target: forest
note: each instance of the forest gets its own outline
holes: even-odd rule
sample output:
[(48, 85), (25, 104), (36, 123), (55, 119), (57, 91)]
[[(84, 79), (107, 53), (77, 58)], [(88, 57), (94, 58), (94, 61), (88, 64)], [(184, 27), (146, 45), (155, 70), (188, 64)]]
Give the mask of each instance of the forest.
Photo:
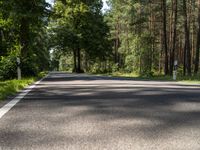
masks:
[[(14, 79), (17, 75), (17, 58), (21, 59), (20, 65), (23, 77), (35, 76), (42, 71), (49, 71), (54, 70), (75, 72), (78, 73), (112, 73), (116, 72), (137, 74), (141, 76), (172, 75), (175, 68), (180, 76), (199, 76), (200, 30), (200, 0), (107, 0), (109, 9), (105, 11), (102, 10), (103, 4), (103, 0), (56, 0), (52, 5), (43, 0), (0, 0), (0, 80)], [(176, 61), (178, 65), (174, 67)]]

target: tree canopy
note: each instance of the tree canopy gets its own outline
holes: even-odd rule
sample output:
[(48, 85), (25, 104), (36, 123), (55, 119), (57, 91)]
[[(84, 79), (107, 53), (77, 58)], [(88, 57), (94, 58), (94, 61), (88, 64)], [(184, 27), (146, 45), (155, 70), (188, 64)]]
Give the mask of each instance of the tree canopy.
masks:
[[(59, 0), (55, 2), (54, 10), (54, 14), (51, 21), (51, 27), (53, 32), (55, 44), (55, 48), (65, 51), (71, 51), (73, 56), (74, 64), (73, 71), (78, 72), (83, 72), (83, 69), (80, 67), (84, 64), (86, 70), (89, 64), (89, 63), (93, 63), (98, 60), (98, 61), (105, 60), (110, 54), (111, 46), (108, 39), (109, 35), (109, 29), (107, 25), (104, 21), (103, 15), (101, 11), (102, 5), (102, 0), (92, 1), (94, 0), (88, 1), (81, 0), (77, 1), (71, 0), (62, 1), (64, 0)], [(84, 58), (85, 62), (80, 60)]]
[(20, 57), (22, 61), (21, 67), (24, 76), (34, 75), (43, 70), (70, 70), (77, 73), (86, 72), (114, 72), (118, 71), (123, 72), (134, 72), (141, 75), (151, 76), (154, 74), (159, 74), (172, 75), (173, 70), (177, 68), (173, 66), (176, 59), (178, 62), (178, 72), (183, 75), (199, 74), (200, 25), (200, 1), (182, 0), (181, 1), (175, 0), (144, 1), (132, 0), (107, 0), (109, 7), (108, 11), (102, 12), (103, 3), (102, 0), (56, 0), (52, 6), (44, 0), (0, 0), (0, 7), (0, 79), (13, 78), (16, 76), (16, 58)]

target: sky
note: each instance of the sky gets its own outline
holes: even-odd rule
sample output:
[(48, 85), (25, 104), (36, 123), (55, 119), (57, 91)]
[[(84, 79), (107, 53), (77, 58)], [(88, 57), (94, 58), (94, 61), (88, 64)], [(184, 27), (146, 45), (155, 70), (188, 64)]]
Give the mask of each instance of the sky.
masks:
[(108, 9), (109, 9), (109, 8), (106, 2), (108, 0), (103, 0), (103, 6), (102, 10), (104, 11)]
[(46, 0), (47, 3), (53, 4), (54, 0)]
[[(109, 9), (108, 5), (106, 3), (107, 0), (103, 0), (103, 9), (102, 7), (103, 12), (108, 9)], [(54, 0), (47, 0), (45, 1), (51, 4), (53, 4)]]

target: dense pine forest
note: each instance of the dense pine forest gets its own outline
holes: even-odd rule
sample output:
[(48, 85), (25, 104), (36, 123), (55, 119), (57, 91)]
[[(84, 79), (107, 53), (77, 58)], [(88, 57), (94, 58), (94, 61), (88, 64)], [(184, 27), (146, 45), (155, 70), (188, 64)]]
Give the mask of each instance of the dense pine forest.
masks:
[(138, 1), (126, 0), (128, 1), (118, 0), (110, 0), (111, 9), (105, 17), (110, 27), (111, 38), (113, 42), (114, 62), (118, 64), (119, 69), (130, 72), (135, 71), (141, 74), (147, 74), (151, 75), (156, 73), (168, 75), (172, 74), (174, 67), (174, 61), (178, 60), (178, 70), (180, 74), (189, 76), (193, 74), (197, 74), (199, 70), (199, 57), (200, 35), (200, 1), (198, 0), (190, 1), (192, 0), (180, 0)]
[(111, 73), (116, 72), (137, 74), (143, 76), (166, 75), (172, 75), (174, 68), (174, 61), (179, 62), (177, 67), (179, 76), (198, 76), (199, 70), (200, 32), (200, 0), (160, 0), (154, 1), (150, 0), (146, 1), (142, 0), (107, 0), (109, 9), (102, 11), (103, 4), (103, 0), (57, 0), (51, 5), (44, 0), (0, 0), (0, 80), (16, 78), (17, 62), (17, 57), (21, 59), (21, 64), (22, 76), (34, 76), (43, 71), (54, 70), (69, 71), (79, 73), (87, 72), (98, 73)]

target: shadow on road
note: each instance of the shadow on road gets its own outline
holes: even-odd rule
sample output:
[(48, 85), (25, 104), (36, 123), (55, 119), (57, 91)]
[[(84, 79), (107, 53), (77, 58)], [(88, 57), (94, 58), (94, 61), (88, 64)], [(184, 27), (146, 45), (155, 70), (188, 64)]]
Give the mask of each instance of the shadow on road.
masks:
[[(81, 116), (83, 117), (90, 116), (94, 116), (103, 120), (101, 121), (109, 121), (121, 119), (140, 119), (152, 122), (139, 127), (139, 130), (144, 131), (149, 136), (155, 135), (155, 130), (157, 134), (162, 134), (173, 128), (179, 128), (187, 126), (194, 126), (198, 127), (200, 124), (200, 98), (199, 88), (189, 89), (182, 85), (177, 88), (170, 84), (166, 84), (173, 87), (166, 87), (160, 88), (156, 87), (157, 84), (151, 83), (152, 87), (130, 87), (130, 85), (141, 85), (138, 83), (131, 83), (127, 82), (125, 87), (120, 87), (120, 84), (124, 85), (125, 83), (110, 82), (102, 84), (100, 84), (93, 82), (90, 84), (70, 84), (66, 85), (52, 84), (50, 83), (45, 86), (45, 82), (50, 82), (54, 81), (57, 82), (62, 81), (64, 82), (82, 80), (80, 81), (95, 80), (105, 80), (103, 79), (94, 79), (93, 77), (75, 76), (64, 77), (59, 74), (59, 76), (45, 79), (39, 87), (32, 91), (25, 99), (34, 102), (38, 102), (34, 100), (40, 100), (44, 105), (44, 107), (49, 106), (53, 109), (59, 109), (62, 107), (66, 108), (71, 107), (85, 107), (89, 108), (73, 117)], [(123, 127), (127, 134), (132, 134), (131, 130), (132, 128), (131, 123), (129, 126)], [(106, 80), (114, 81), (113, 78), (105, 77)], [(92, 84), (97, 85), (91, 87)], [(153, 123), (158, 122), (156, 125)], [(118, 87), (114, 86), (118, 85)]]
[[(123, 83), (118, 80), (114, 80), (111, 78), (101, 79), (91, 76), (87, 77), (79, 75), (75, 76), (63, 74), (54, 76), (50, 76), (29, 93), (15, 108), (15, 113), (18, 117), (9, 118), (7, 122), (7, 126), (11, 127), (15, 130), (1, 131), (0, 139), (6, 139), (3, 145), (9, 145), (8, 140), (17, 141), (12, 143), (14, 147), (20, 143), (25, 144), (21, 141), (25, 141), (29, 146), (33, 141), (26, 138), (30, 136), (34, 138), (37, 137), (34, 142), (39, 145), (64, 144), (76, 144), (77, 141), (88, 141), (92, 143), (105, 140), (114, 139), (117, 137), (126, 137), (147, 139), (158, 140), (168, 138), (176, 131), (182, 129), (187, 129), (185, 135), (190, 134), (188, 130), (192, 132), (192, 130), (200, 127), (200, 88), (190, 86), (186, 87), (167, 83), (147, 83), (123, 80)], [(22, 131), (14, 129), (25, 126), (30, 127)], [(24, 112), (23, 117), (19, 117), (20, 116), (17, 112)], [(58, 131), (63, 128), (63, 135)], [(82, 130), (88, 131), (86, 136)], [(95, 132), (94, 128), (102, 129)], [(76, 134), (70, 134), (70, 129)], [(93, 133), (88, 133), (91, 129)], [(34, 124), (38, 124), (33, 127), (31, 127)], [(14, 120), (15, 124), (11, 124)], [(95, 126), (90, 125), (95, 123)], [(81, 128), (85, 126), (87, 128)]]

